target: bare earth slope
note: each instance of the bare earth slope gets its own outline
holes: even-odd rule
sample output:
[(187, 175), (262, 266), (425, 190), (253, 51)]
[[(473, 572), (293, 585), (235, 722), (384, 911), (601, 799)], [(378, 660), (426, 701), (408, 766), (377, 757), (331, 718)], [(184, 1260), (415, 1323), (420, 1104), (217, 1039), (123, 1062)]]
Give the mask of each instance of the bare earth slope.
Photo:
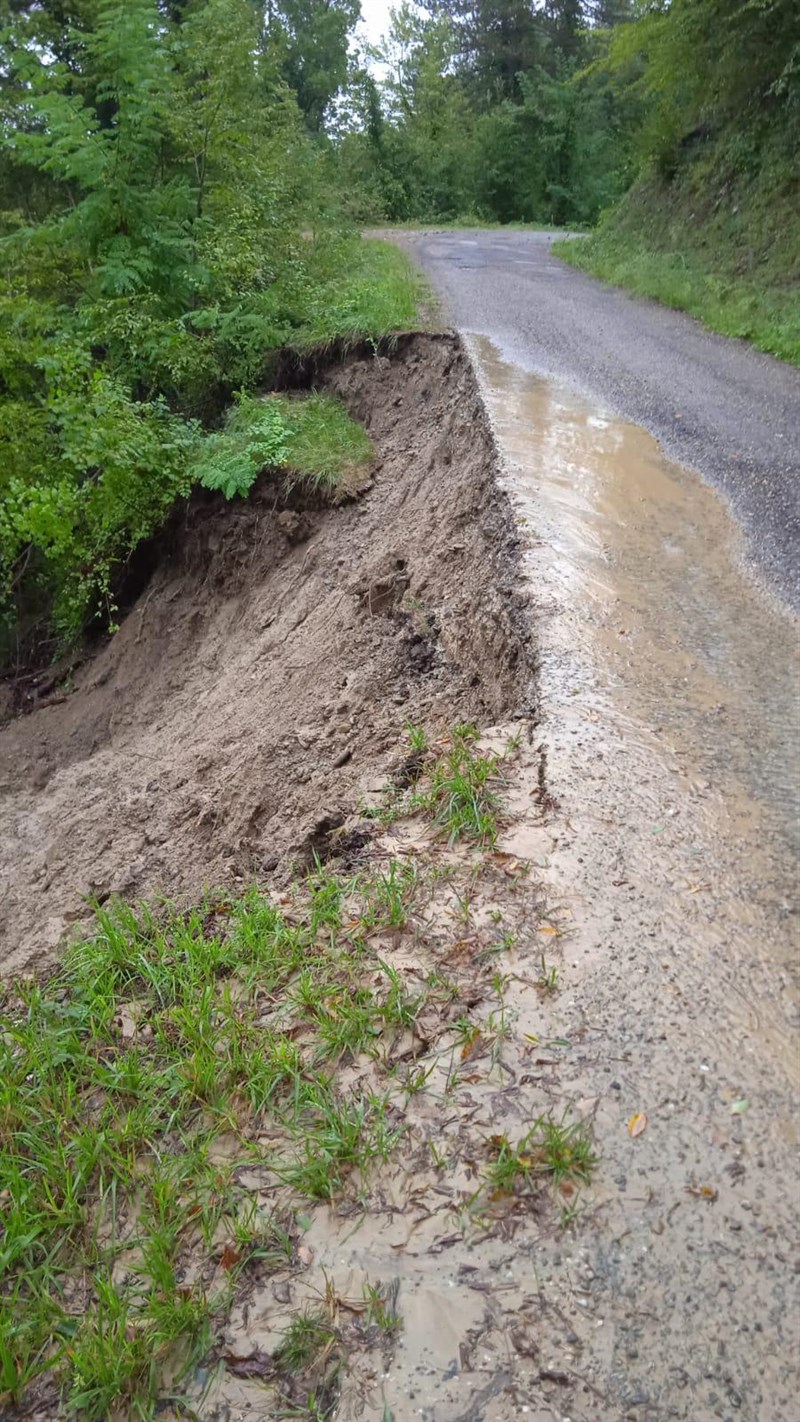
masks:
[(64, 702), (14, 720), (0, 732), (0, 881), (2, 968), (41, 966), (70, 924), (87, 913), (86, 897), (156, 893), (196, 895), (217, 882), (262, 877), (325, 848), (325, 840), (391, 759), (406, 721), (496, 718), (530, 693), (527, 637), (514, 599), (511, 518), (493, 483), (493, 447), (468, 361), (455, 338), (413, 337), (390, 360), (367, 356), (331, 370), (327, 382), (368, 426), (377, 451), (372, 488), (339, 509), (286, 510), (269, 476), (247, 502), (206, 498), (194, 503), (171, 530), (170, 548), (119, 633), (79, 677), (78, 690)]

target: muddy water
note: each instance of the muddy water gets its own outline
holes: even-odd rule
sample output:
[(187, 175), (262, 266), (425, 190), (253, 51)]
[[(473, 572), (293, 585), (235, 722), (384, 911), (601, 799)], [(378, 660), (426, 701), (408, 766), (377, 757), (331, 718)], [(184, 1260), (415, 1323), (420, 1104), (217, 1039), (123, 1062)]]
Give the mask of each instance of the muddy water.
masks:
[[(658, 908), (659, 933), (675, 952), (713, 966), (713, 1032), (731, 1034), (756, 1050), (769, 1050), (776, 1071), (797, 1078), (797, 919), (793, 914), (800, 818), (798, 739), (800, 672), (796, 622), (758, 589), (741, 562), (736, 529), (718, 497), (693, 473), (667, 460), (651, 436), (569, 390), (503, 362), (490, 342), (479, 337), (476, 354), (526, 543), (527, 572), (534, 594), (542, 646), (541, 693), (553, 793), (557, 798), (578, 783), (582, 854), (596, 853), (593, 839), (618, 840), (628, 875), (647, 885), (650, 910)], [(602, 890), (618, 907), (620, 873)]]

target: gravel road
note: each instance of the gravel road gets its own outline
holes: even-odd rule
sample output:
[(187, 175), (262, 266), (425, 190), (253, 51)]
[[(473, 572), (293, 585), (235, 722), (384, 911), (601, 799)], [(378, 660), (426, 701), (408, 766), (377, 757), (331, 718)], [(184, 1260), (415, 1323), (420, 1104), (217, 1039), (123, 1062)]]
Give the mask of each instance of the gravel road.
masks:
[(558, 377), (589, 393), (657, 436), (669, 456), (690, 466), (726, 495), (747, 536), (747, 552), (767, 583), (796, 609), (800, 607), (800, 371), (738, 342), (709, 333), (693, 319), (609, 287), (563, 264), (550, 250), (555, 234), (542, 232), (430, 231), (402, 237), (443, 301), (446, 314), (460, 329), (489, 337), (507, 360), (527, 370)]

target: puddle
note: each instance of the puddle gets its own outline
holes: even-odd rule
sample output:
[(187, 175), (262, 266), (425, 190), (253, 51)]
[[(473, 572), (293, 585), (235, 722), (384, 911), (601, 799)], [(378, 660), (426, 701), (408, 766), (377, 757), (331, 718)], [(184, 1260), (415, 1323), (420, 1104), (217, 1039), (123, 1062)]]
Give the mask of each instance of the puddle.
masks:
[(800, 672), (796, 621), (761, 592), (742, 565), (736, 528), (718, 497), (693, 473), (667, 460), (652, 436), (564, 387), (505, 363), (487, 339), (475, 337), (474, 348), (526, 544), (525, 560), (541, 645), (541, 693), (550, 785), (577, 836), (576, 853), (605, 865), (582, 889), (591, 896), (595, 922), (613, 905), (610, 927), (618, 941), (632, 932), (620, 903), (633, 888), (642, 891), (634, 930), (681, 957), (713, 1014), (714, 1036), (746, 1034), (748, 1051), (769, 1049), (776, 1069), (797, 1080), (797, 920), (793, 913), (800, 802), (797, 743)]

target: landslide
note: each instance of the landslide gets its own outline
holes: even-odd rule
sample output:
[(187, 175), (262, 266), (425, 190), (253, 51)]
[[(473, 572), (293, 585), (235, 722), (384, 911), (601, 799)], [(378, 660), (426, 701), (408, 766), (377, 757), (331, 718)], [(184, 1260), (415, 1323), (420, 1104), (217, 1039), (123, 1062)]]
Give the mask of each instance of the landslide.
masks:
[(151, 558), (151, 574), (116, 635), (77, 673), (68, 695), (8, 721), (0, 732), (0, 970), (40, 969), (89, 915), (88, 902), (118, 894), (187, 900), (214, 886), (285, 879), (313, 859), (345, 852), (369, 831), (357, 807), (399, 764), (405, 724), (452, 725), (462, 720), (490, 721), (531, 710), (533, 651), (515, 579), (515, 536), (508, 503), (495, 482), (495, 451), (468, 358), (455, 335), (402, 336), (388, 355), (365, 351), (296, 368), (290, 379), (337, 393), (370, 433), (376, 454), (368, 486), (334, 508), (265, 474), (245, 501), (198, 494), (179, 510)]

